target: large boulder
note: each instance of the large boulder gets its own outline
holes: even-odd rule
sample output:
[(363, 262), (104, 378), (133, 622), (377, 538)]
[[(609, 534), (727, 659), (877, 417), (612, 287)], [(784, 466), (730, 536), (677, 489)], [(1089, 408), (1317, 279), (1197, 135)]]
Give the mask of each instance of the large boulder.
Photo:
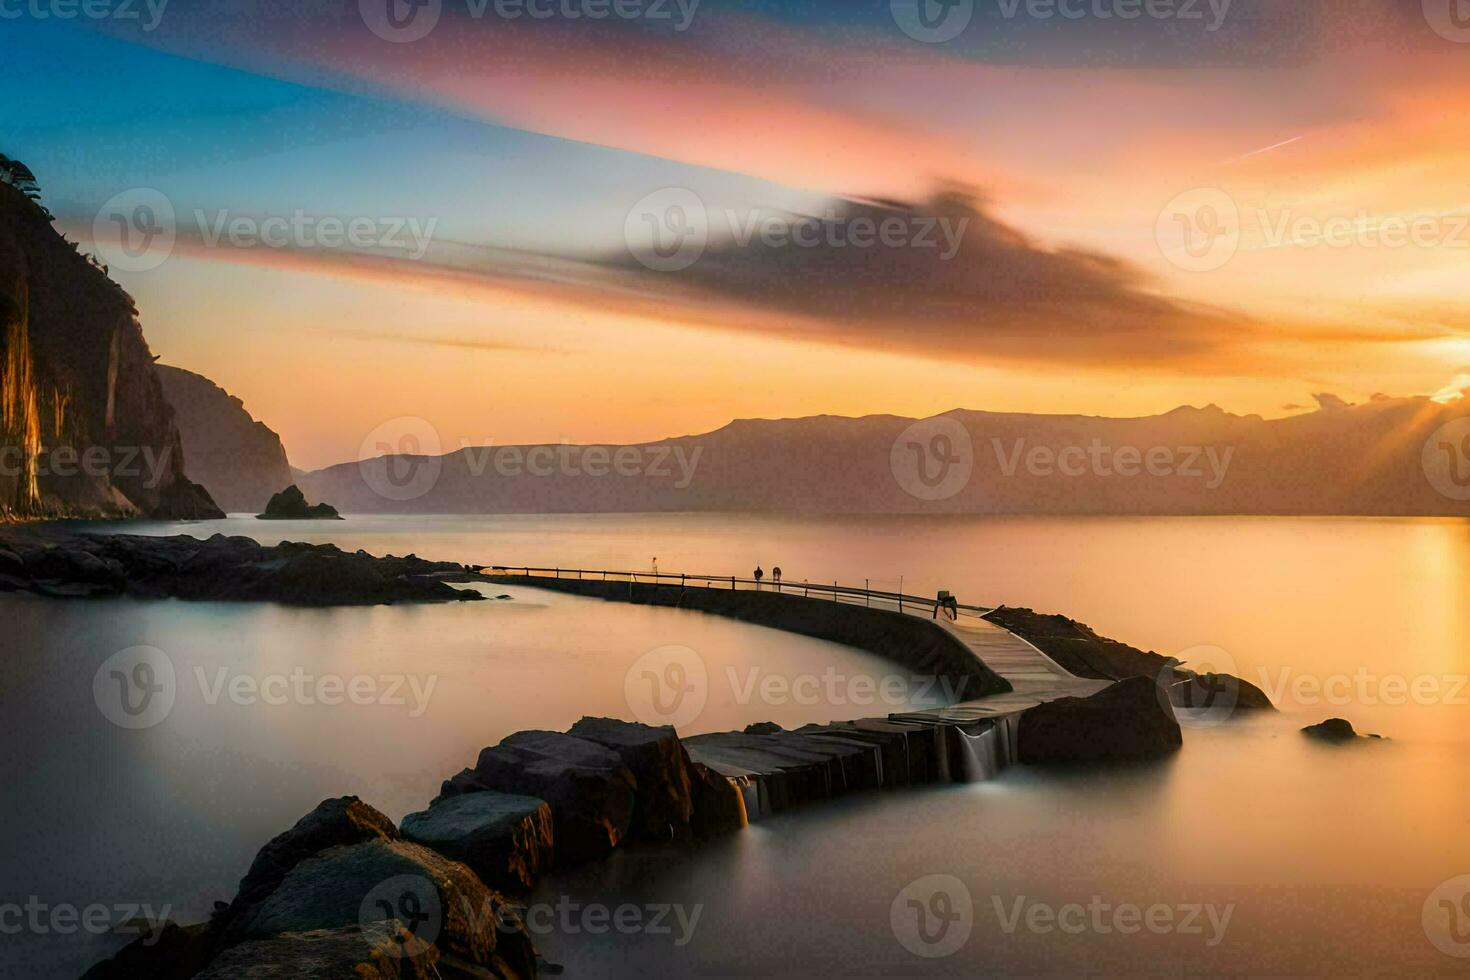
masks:
[[(431, 944), (416, 950), (414, 939), (402, 922), (396, 919), (362, 926), (354, 925), (328, 930), (316, 930), (245, 942), (223, 952), (202, 973), (189, 973), (198, 980), (380, 980), (444, 980), (439, 968), (441, 953)], [(404, 956), (404, 950), (416, 951), (416, 955)], [(129, 977), (155, 976), (139, 973)]]
[(390, 819), (354, 795), (325, 800), (286, 831), (278, 835), (261, 848), (241, 882), (235, 899), (222, 915), (226, 926), (226, 941), (237, 936), (240, 921), (245, 914), (271, 893), (300, 862), (331, 847), (377, 840), (397, 840), (400, 834)]
[(644, 840), (665, 841), (688, 837), (693, 805), (689, 758), (673, 726), (653, 727), (639, 723), (599, 717), (583, 717), (569, 731), (570, 735), (595, 742), (616, 752), (636, 778), (637, 790), (633, 820), (633, 832)]
[(516, 733), (481, 751), (474, 769), (467, 769), (444, 782), (440, 798), (485, 790), (539, 797), (551, 805), (557, 861), (572, 864), (602, 856), (618, 845), (629, 832), (634, 808), (637, 780), (615, 751), (596, 743), (563, 733), (533, 730)]
[(1019, 758), (1022, 763), (1040, 764), (1130, 760), (1158, 758), (1176, 751), (1182, 746), (1181, 729), (1169, 704), (1159, 696), (1154, 679), (1134, 676), (1121, 680), (1087, 698), (1066, 697), (1025, 710), (1021, 717), (1018, 734)]
[(96, 964), (83, 974), (82, 980), (132, 980), (146, 976), (152, 980), (189, 980), (206, 966), (213, 951), (215, 935), (212, 924), (205, 923), (183, 926), (169, 921), (155, 934), (150, 932), (135, 939), (110, 958)]
[(398, 955), (407, 959), (427, 953), (430, 948), (503, 978), (535, 975), (535, 952), (519, 918), (501, 895), (487, 888), (465, 865), (447, 859), (425, 847), (408, 841), (378, 839), (329, 849), (296, 865), (270, 894), (232, 924), (240, 942), (394, 921), (402, 924), (409, 937), (398, 936)]
[(534, 797), (490, 791), (484, 791), (443, 798), (428, 809), (405, 816), (401, 825), (404, 837), (427, 846), (452, 859), (464, 863), (492, 888), (519, 893), (530, 890), (539, 876), (551, 868), (554, 856), (554, 841), (551, 809), (545, 801)]

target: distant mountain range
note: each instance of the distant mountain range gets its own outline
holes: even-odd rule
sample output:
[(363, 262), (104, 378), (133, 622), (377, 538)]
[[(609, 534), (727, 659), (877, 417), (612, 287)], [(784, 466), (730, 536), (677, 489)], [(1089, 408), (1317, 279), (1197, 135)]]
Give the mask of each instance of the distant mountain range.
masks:
[(297, 481), (309, 498), (329, 501), (345, 513), (513, 513), (691, 511), (830, 513), (1427, 515), (1470, 516), (1470, 405), (1381, 396), (1359, 406), (1321, 395), (1319, 410), (1278, 420), (1189, 407), (1142, 419), (954, 411), (922, 421), (890, 415), (737, 421), (713, 432), (630, 446), (539, 446), (472, 447), (442, 456), (390, 455), (302, 474)]

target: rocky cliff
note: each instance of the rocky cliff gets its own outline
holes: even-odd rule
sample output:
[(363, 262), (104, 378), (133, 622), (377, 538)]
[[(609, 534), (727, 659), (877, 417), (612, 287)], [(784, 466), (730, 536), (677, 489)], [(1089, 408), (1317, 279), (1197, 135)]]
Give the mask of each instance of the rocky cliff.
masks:
[(189, 519), (220, 516), (206, 490), (184, 477), (184, 454), (172, 411), (164, 397), (131, 297), (53, 228), (46, 211), (11, 186), (0, 184), (0, 519), (134, 517)]
[(179, 368), (159, 364), (156, 369), (165, 397), (173, 409), (181, 436), (187, 476), (205, 487), (216, 503), (228, 512), (259, 513), (274, 494), (295, 482), (279, 435), (250, 415), (242, 401), (205, 377)]

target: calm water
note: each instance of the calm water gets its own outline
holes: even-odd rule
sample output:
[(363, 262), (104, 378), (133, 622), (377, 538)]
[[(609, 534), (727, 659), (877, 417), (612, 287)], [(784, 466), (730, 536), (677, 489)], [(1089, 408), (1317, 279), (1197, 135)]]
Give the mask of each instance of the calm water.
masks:
[[(639, 850), (546, 881), (536, 900), (701, 908), (689, 936), (650, 931), (588, 935), (573, 923), (539, 942), (571, 975), (784, 973), (972, 974), (976, 971), (1463, 972), (1470, 963), (1435, 950), (1420, 915), (1440, 882), (1470, 872), (1470, 608), (1470, 523), (1451, 521), (1248, 519), (788, 519), (702, 515), (374, 519), (287, 526), (245, 520), (129, 528), (154, 533), (244, 533), (483, 563), (629, 568), (724, 573), (781, 565), (788, 580), (860, 582), (924, 593), (947, 587), (968, 602), (1013, 604), (1069, 613), (1105, 633), (1170, 654), (1208, 644), (1274, 696), (1283, 717), (1186, 732), (1186, 749), (1170, 763), (1135, 770), (1057, 774), (1018, 769), (991, 783), (859, 799), (779, 817), (695, 854)], [(743, 701), (730, 676), (815, 674), (831, 663), (847, 677), (885, 675), (879, 661), (848, 649), (697, 615), (499, 588), (514, 601), (413, 608), (307, 611), (245, 605), (2, 599), (4, 759), (3, 901), (172, 903), (185, 919), (230, 893), (257, 847), (325, 796), (356, 792), (396, 818), (420, 806), (481, 747), (520, 727), (563, 727), (585, 712), (628, 715), (623, 688), (629, 668), (645, 651), (671, 643), (694, 648), (711, 667), (710, 702), (689, 731), (727, 729), (766, 718), (792, 724), (891, 711), (888, 705)], [(93, 701), (92, 676), (110, 654), (141, 643), (166, 651), (179, 679), (173, 710), (153, 728), (125, 731), (104, 719)], [(218, 679), (290, 674), (388, 679), (403, 674), (402, 704), (238, 703), (208, 695)], [(943, 959), (915, 957), (910, 927), (890, 917), (902, 889), (928, 874), (954, 875), (946, 892), (973, 909), (950, 924), (969, 938)], [(1024, 913), (1035, 904), (1167, 906), (1177, 923), (1201, 905), (1200, 931), (1121, 934), (1091, 912), (1076, 932), (1030, 930)], [(100, 951), (74, 937), (5, 937), (13, 976), (67, 975)], [(1306, 742), (1294, 729), (1336, 714), (1393, 740), (1336, 751)]]

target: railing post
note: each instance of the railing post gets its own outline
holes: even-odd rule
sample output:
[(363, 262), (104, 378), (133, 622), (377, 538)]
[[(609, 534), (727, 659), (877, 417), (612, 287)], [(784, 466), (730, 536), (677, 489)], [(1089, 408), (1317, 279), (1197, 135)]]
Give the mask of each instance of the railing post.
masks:
[(733, 574), (731, 577), (731, 585), (732, 591), (736, 591), (736, 579)]
[(870, 606), (871, 595), (870, 586), (870, 580), (865, 577), (865, 586), (864, 590), (865, 594), (865, 606)]

